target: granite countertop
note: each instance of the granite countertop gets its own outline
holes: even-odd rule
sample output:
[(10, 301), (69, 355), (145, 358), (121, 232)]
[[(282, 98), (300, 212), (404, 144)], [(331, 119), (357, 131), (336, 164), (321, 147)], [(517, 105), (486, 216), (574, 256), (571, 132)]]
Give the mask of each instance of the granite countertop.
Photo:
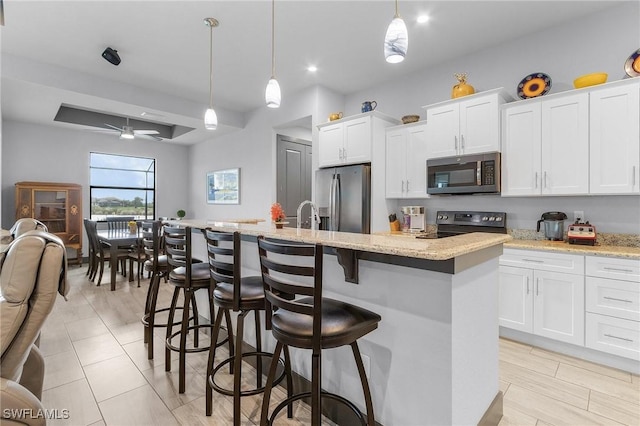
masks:
[(428, 240), (412, 238), (401, 238), (390, 233), (364, 234), (289, 228), (276, 229), (272, 223), (261, 223), (253, 224), (233, 222), (222, 222), (210, 220), (184, 219), (176, 221), (172, 220), (167, 222), (173, 225), (186, 226), (199, 229), (210, 228), (217, 230), (230, 232), (237, 231), (244, 235), (257, 236), (262, 234), (266, 237), (306, 243), (319, 243), (329, 247), (341, 248), (415, 258), (433, 260), (448, 260), (477, 251), (504, 243), (512, 239), (509, 235), (503, 234), (481, 233), (471, 233), (444, 239), (432, 239)]
[(610, 245), (596, 245), (594, 246), (570, 244), (565, 241), (533, 240), (518, 239), (514, 239), (504, 244), (504, 248), (511, 248), (550, 251), (575, 254), (636, 259), (640, 259), (640, 247), (634, 247)]

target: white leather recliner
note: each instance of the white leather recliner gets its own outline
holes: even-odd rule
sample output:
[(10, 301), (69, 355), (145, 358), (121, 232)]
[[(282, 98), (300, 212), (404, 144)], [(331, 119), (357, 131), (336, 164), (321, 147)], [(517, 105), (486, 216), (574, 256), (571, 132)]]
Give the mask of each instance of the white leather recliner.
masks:
[(0, 424), (46, 425), (46, 412), (40, 401), (44, 376), (44, 359), (36, 344), (40, 331), (56, 300), (58, 293), (64, 296), (68, 293), (66, 278), (66, 257), (64, 243), (55, 235), (39, 230), (31, 230), (18, 236), (9, 246), (0, 262), (0, 344), (1, 348), (0, 369)]
[(11, 228), (10, 233), (13, 239), (18, 237), (26, 232), (33, 230), (40, 230), (48, 232), (47, 226), (43, 223), (36, 219), (30, 218), (22, 218), (17, 220)]

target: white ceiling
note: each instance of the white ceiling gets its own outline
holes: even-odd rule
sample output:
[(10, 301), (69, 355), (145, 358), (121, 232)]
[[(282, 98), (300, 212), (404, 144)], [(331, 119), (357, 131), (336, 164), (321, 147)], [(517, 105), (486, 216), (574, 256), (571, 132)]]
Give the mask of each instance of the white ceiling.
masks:
[[(214, 105), (221, 121), (217, 135), (243, 127), (244, 113), (264, 105), (264, 90), (270, 75), (270, 54), (271, 4), (269, 0), (251, 1), (82, 0), (70, 1), (4, 0), (5, 24), (0, 31), (2, 47), (2, 118), (74, 128), (81, 126), (52, 122), (61, 103), (138, 118), (143, 111), (157, 114), (148, 120), (177, 124), (198, 129), (172, 140), (177, 143), (196, 143), (212, 136), (203, 129), (202, 117), (208, 103), (209, 87), (209, 28), (202, 22), (205, 17), (215, 17), (221, 24), (214, 31)], [(282, 88), (284, 104), (288, 95), (313, 85), (321, 85), (346, 95), (488, 47), (616, 5), (614, 0), (598, 1), (399, 1), (399, 12), (409, 28), (409, 52), (403, 64), (389, 64), (384, 61), (382, 43), (386, 29), (394, 14), (394, 1), (346, 1), (276, 0), (276, 75)], [(103, 59), (100, 54), (108, 46), (117, 50), (122, 60), (120, 66), (114, 66)], [(416, 17), (427, 13), (431, 19), (427, 24), (417, 24)], [(315, 74), (305, 70), (311, 63), (319, 68)]]

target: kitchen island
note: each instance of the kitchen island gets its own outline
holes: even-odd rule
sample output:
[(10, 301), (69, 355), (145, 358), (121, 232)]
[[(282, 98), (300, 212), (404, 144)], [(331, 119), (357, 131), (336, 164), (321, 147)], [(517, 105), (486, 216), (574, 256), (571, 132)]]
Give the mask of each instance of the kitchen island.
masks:
[[(502, 252), (502, 244), (512, 238), (504, 234), (471, 233), (443, 239), (421, 240), (384, 235), (370, 235), (288, 228), (278, 229), (269, 223), (252, 224), (230, 223), (202, 220), (182, 220), (169, 223), (199, 229), (210, 228), (223, 231), (239, 231), (243, 237), (243, 274), (259, 274), (256, 236), (308, 243), (319, 243), (325, 245), (324, 278), (324, 292), (326, 296), (362, 306), (383, 316), (379, 328), (359, 341), (370, 383), (377, 421), (383, 425), (498, 424), (502, 413), (501, 394), (498, 387), (498, 258)], [(363, 399), (356, 368), (348, 348), (327, 351), (323, 356), (323, 388), (338, 393), (364, 407)], [(310, 377), (310, 355), (304, 351), (292, 351), (294, 370), (305, 377)], [(193, 239), (194, 255), (207, 256), (203, 237)], [(266, 348), (274, 347), (274, 341), (264, 332)], [(246, 331), (245, 340), (250, 340), (250, 332)]]

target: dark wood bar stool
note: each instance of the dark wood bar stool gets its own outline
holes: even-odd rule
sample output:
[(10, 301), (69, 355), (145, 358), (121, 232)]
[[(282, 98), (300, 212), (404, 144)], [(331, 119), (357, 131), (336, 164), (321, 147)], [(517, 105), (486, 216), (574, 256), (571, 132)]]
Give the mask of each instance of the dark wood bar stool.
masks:
[[(320, 426), (322, 416), (322, 397), (330, 398), (346, 405), (355, 413), (363, 425), (375, 426), (373, 406), (369, 387), (357, 341), (361, 337), (376, 329), (381, 318), (378, 314), (348, 303), (322, 297), (323, 245), (297, 245), (268, 241), (260, 235), (258, 242), (261, 267), (267, 306), (267, 328), (271, 329), (277, 343), (274, 353), (274, 361), (279, 355), (281, 350), (289, 346), (312, 350), (311, 391), (290, 395), (275, 408), (270, 418), (268, 416), (270, 396), (276, 369), (273, 361), (268, 375), (261, 415), (261, 425), (270, 425), (282, 409), (294, 401), (310, 397), (312, 426)], [(338, 395), (321, 390), (321, 353), (323, 349), (337, 348), (346, 345), (351, 346), (363, 390), (366, 409), (366, 419), (361, 411), (350, 401)], [(296, 296), (292, 301), (288, 296)]]
[[(185, 387), (186, 354), (205, 351), (209, 350), (209, 346), (199, 347), (199, 331), (204, 328), (212, 329), (213, 325), (199, 323), (197, 306), (194, 295), (197, 290), (204, 289), (208, 291), (209, 309), (210, 318), (214, 318), (214, 306), (211, 302), (213, 289), (208, 263), (195, 263), (192, 256), (191, 233), (191, 227), (182, 227), (164, 226), (164, 241), (169, 271), (169, 283), (175, 286), (177, 291), (182, 291), (184, 299), (182, 310), (182, 320), (180, 324), (180, 330), (173, 332), (173, 327), (177, 301), (175, 294), (170, 308), (167, 322), (165, 360), (165, 371), (171, 371), (171, 351), (177, 351), (179, 355), (179, 393), (184, 393)], [(193, 330), (193, 347), (187, 347), (187, 334)], [(179, 337), (179, 344), (175, 345), (171, 342), (175, 337)], [(191, 317), (194, 325), (189, 325)], [(190, 314), (190, 305), (192, 309), (192, 317)]]
[[(220, 232), (207, 229), (205, 233), (208, 253), (210, 273), (215, 285), (213, 300), (218, 309), (211, 341), (217, 341), (223, 316), (227, 317), (227, 326), (230, 343), (230, 356), (216, 365), (215, 360), (216, 345), (211, 345), (207, 367), (206, 404), (206, 415), (211, 416), (212, 410), (213, 389), (224, 395), (233, 396), (234, 400), (233, 424), (240, 425), (241, 413), (241, 397), (258, 394), (264, 391), (262, 372), (263, 357), (271, 358), (274, 354), (262, 351), (260, 311), (265, 310), (265, 299), (261, 276), (241, 277), (241, 241), (239, 232), (230, 233)], [(248, 390), (241, 390), (242, 369), (242, 360), (248, 357), (256, 357), (256, 387)], [(254, 351), (242, 352), (245, 317), (252, 312), (254, 313), (256, 338)], [(215, 380), (216, 374), (228, 363), (233, 377), (233, 389), (222, 388)], [(285, 371), (290, 371), (288, 356), (285, 352), (285, 361), (275, 359), (275, 363), (284, 367), (274, 383), (278, 383), (285, 377)], [(231, 345), (233, 335), (229, 320), (231, 311), (238, 312), (236, 327), (235, 345)]]

